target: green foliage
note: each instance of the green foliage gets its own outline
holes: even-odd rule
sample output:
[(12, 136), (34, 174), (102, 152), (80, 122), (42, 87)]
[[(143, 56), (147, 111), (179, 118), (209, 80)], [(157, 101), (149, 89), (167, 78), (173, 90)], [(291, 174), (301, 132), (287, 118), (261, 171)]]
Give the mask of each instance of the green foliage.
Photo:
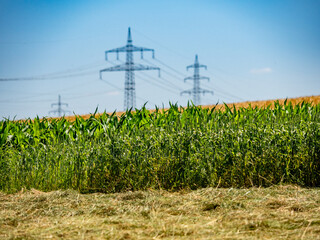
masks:
[(320, 105), (313, 106), (304, 103), (294, 106), (290, 103), (282, 106), (276, 101), (274, 108), (230, 108), (225, 104), (225, 110), (204, 109), (194, 106), (180, 108), (174, 104), (166, 111), (157, 110), (150, 112), (145, 107), (134, 112), (128, 111), (119, 117), (114, 113), (110, 115), (105, 113), (99, 116), (92, 115), (87, 121), (79, 116), (72, 122), (63, 119), (39, 119), (20, 121), (0, 121), (0, 190), (10, 192), (18, 191), (22, 188), (35, 188), (46, 191), (71, 188), (86, 192), (116, 192), (128, 190), (140, 190), (148, 188), (162, 188), (171, 190), (185, 188), (193, 189), (210, 186), (232, 187), (265, 186), (282, 183), (298, 184), (304, 186), (320, 186)]

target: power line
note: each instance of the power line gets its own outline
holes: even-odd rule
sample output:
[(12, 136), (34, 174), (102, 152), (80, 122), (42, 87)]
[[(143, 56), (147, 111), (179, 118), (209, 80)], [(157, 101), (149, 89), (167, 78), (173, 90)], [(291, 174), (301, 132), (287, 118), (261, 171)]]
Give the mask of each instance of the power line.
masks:
[[(154, 78), (156, 77), (151, 76), (144, 72), (141, 72), (137, 73), (138, 80), (139, 79), (151, 85), (156, 86), (168, 92), (172, 93), (176, 95), (180, 93), (172, 89), (182, 90), (182, 88), (178, 87), (179, 86), (173, 84), (172, 82), (165, 79), (162, 76), (158, 79)], [(173, 89), (166, 87), (168, 86), (163, 84), (169, 84), (173, 86)], [(109, 60), (108, 60), (111, 64), (115, 64), (115, 63)], [(165, 72), (163, 69), (161, 70), (164, 72)], [(153, 80), (152, 82), (149, 80)], [(118, 61), (122, 62), (121, 60)], [(140, 76), (143, 75), (144, 77)]]
[[(180, 87), (172, 83), (172, 81), (169, 81), (162, 77), (159, 77), (162, 79), (173, 87), (177, 89), (182, 90)], [(180, 78), (163, 69), (162, 68), (162, 72), (166, 73), (170, 76), (176, 79), (181, 80)], [(149, 61), (143, 60), (149, 63), (149, 64), (153, 64), (149, 62)]]
[[(177, 76), (165, 70), (161, 70), (174, 78), (179, 79), (181, 79), (181, 77), (177, 77)], [(149, 62), (148, 60), (144, 60), (144, 61)], [(165, 66), (164, 64), (164, 66), (168, 68), (167, 66), (169, 65), (167, 65)]]
[(104, 63), (103, 64), (100, 60), (98, 65), (97, 62), (89, 64), (83, 65), (73, 68), (68, 69), (61, 71), (51, 73), (43, 75), (50, 77), (50, 76), (59, 75), (67, 73), (79, 73), (88, 69), (101, 67)]
[(62, 78), (75, 77), (84, 75), (89, 75), (97, 72), (95, 71), (90, 71), (84, 72), (84, 71), (92, 68), (96, 68), (102, 66), (102, 63), (98, 64), (96, 63), (98, 62), (94, 62), (94, 63), (82, 65), (75, 68), (72, 68), (56, 72), (29, 77), (25, 77), (5, 78), (0, 78), (0, 81), (26, 81), (45, 80), (50, 80)]
[[(95, 92), (83, 95), (79, 95), (71, 97), (67, 97), (64, 99), (70, 100), (77, 99), (81, 99), (87, 97), (101, 95), (105, 95), (111, 92), (107, 92), (103, 91), (104, 92), (99, 91), (97, 92)], [(18, 99), (18, 101), (16, 100), (0, 101), (0, 105), (2, 103), (23, 103), (28, 102), (26, 103), (41, 102), (52, 102), (52, 98), (51, 100), (42, 100), (26, 101), (24, 99), (28, 99), (26, 98), (22, 98), (22, 99)], [(38, 96), (30, 96), (33, 97), (40, 97)], [(19, 102), (19, 100), (24, 100), (25, 101), (21, 101)], [(44, 95), (39, 95), (42, 96)]]
[[(140, 76), (138, 76), (138, 78), (144, 81), (160, 88), (164, 90), (172, 93), (176, 94), (178, 93), (173, 90), (164, 86), (159, 84), (159, 82), (154, 82), (156, 81), (150, 82), (150, 79), (155, 79), (152, 77), (142, 73), (138, 73)], [(142, 74), (143, 75), (147, 77), (148, 78), (141, 77)]]
[(20, 41), (0, 41), (0, 44), (5, 45), (25, 45), (42, 44), (49, 44), (53, 43), (68, 42), (79, 40), (79, 39), (86, 40), (86, 41), (90, 39), (96, 39), (96, 36), (87, 37), (89, 36), (87, 36), (84, 38), (80, 36), (76, 38), (62, 39), (56, 39), (46, 40), (42, 40)]
[(170, 69), (176, 73), (182, 76), (182, 77), (186, 77), (186, 75), (177, 70), (166, 64), (157, 58), (155, 58), (155, 61), (159, 62), (161, 64)]
[[(213, 90), (214, 89), (216, 93), (217, 91), (224, 95), (226, 96), (224, 97), (231, 99), (231, 100), (233, 99), (237, 99), (243, 101), (244, 101), (244, 99), (227, 92), (223, 90), (222, 90), (215, 86), (214, 88), (213, 86)], [(163, 63), (163, 62), (158, 59), (154, 59), (157, 61), (161, 64), (173, 71), (185, 77), (185, 75), (177, 70), (176, 70), (168, 65), (164, 64)], [(212, 87), (206, 84), (202, 84), (207, 88), (212, 88)], [(175, 78), (180, 80), (179, 78), (174, 75), (170, 75), (173, 76)], [(163, 69), (162, 70), (163, 72), (167, 72)], [(209, 71), (208, 71), (209, 73), (211, 72)]]
[(2, 82), (11, 81), (40, 81), (51, 80), (67, 78), (71, 78), (75, 77), (91, 75), (96, 74), (96, 71), (90, 71), (88, 72), (73, 74), (57, 76), (38, 76), (30, 77), (12, 78), (0, 78), (1, 83)]
[(104, 91), (103, 92), (99, 91), (99, 92), (90, 93), (88, 94), (82, 95), (71, 97), (67, 97), (66, 99), (70, 100), (77, 99), (81, 99), (87, 97), (102, 95), (107, 95), (111, 93), (112, 92), (108, 92)]
[[(159, 46), (174, 54), (182, 59), (186, 59), (188, 58), (184, 55), (170, 48), (155, 40), (141, 32), (136, 29), (134, 29), (135, 32), (147, 39), (153, 42)], [(155, 58), (155, 60), (172, 71), (182, 76), (183, 77), (185, 77), (185, 74), (184, 74), (168, 65), (164, 63), (160, 60), (157, 58)], [(225, 95), (228, 95), (232, 97), (233, 98), (238, 99), (244, 101), (244, 99), (234, 95), (235, 94), (226, 93), (228, 92), (224, 90), (220, 90), (220, 92), (224, 92)], [(229, 72), (216, 67), (213, 67), (222, 73), (224, 73), (228, 74)], [(224, 80), (230, 84), (234, 84), (235, 83), (227, 80)], [(211, 75), (216, 75), (209, 71), (208, 71)], [(207, 87), (209, 86), (205, 84), (204, 84), (203, 85)], [(216, 87), (214, 87), (215, 92), (216, 91)], [(162, 71), (164, 71), (163, 68)], [(209, 88), (211, 88), (210, 86)]]
[[(35, 94), (31, 96), (27, 96), (22, 98), (16, 98), (13, 100), (9, 100), (1, 101), (0, 99), (0, 103), (19, 103), (19, 101), (22, 102), (43, 102), (43, 101), (47, 102), (51, 102), (53, 100), (44, 100), (26, 101), (26, 100), (38, 97), (46, 96), (55, 94), (57, 93), (51, 92), (48, 92), (44, 93), (33, 93)], [(87, 81), (84, 83), (78, 84), (71, 87), (64, 88), (59, 90), (61, 92), (63, 92), (70, 89), (75, 89), (79, 87), (86, 86), (84, 85), (92, 84), (92, 80), (88, 81)]]
[(24, 101), (20, 99), (20, 101), (18, 100), (19, 101), (15, 100), (12, 100), (0, 101), (0, 104), (16, 103), (37, 103), (42, 102), (40, 103), (47, 102), (51, 102), (54, 100), (50, 99), (34, 100), (28, 101)]
[[(156, 77), (151, 76), (144, 72), (137, 72), (136, 74), (138, 78), (139, 79), (149, 84), (151, 84), (160, 88), (166, 91), (176, 94), (179, 94), (165, 85), (162, 84), (168, 83), (172, 85), (172, 83), (171, 82), (167, 80), (162, 77), (161, 77), (158, 79), (154, 78)], [(114, 65), (116, 64), (112, 61), (109, 60), (107, 61)], [(174, 85), (174, 90), (175, 88), (182, 89)], [(125, 63), (120, 60), (119, 61), (123, 63)], [(152, 82), (149, 80), (153, 80)], [(140, 76), (143, 75), (144, 77)], [(113, 85), (114, 87), (116, 86), (114, 85)]]
[(153, 42), (158, 45), (170, 52), (172, 52), (184, 59), (187, 59), (187, 57), (178, 52), (174, 50), (169, 48), (161, 43), (153, 39), (141, 32), (134, 28), (133, 31), (144, 37), (150, 41)]
[[(225, 98), (232, 100), (236, 99), (239, 100), (244, 101), (244, 99), (227, 92), (215, 86), (214, 88), (213, 86), (214, 91), (216, 92), (216, 95), (219, 95)], [(176, 89), (182, 90), (181, 88), (176, 85), (175, 85), (171, 82), (166, 80), (169, 84), (173, 85), (175, 88)], [(206, 84), (202, 84), (204, 85), (204, 87), (211, 89), (212, 87)], [(173, 71), (175, 69), (167, 65), (164, 67), (168, 68)], [(187, 76), (176, 70), (174, 71), (176, 72), (183, 76)], [(172, 76), (176, 79), (180, 79), (179, 80), (181, 79), (177, 77), (174, 75), (170, 75)], [(166, 70), (162, 69), (162, 72), (167, 72)], [(163, 61), (157, 61), (161, 63)], [(150, 62), (146, 60), (145, 60), (143, 61)]]
[[(175, 90), (175, 88), (182, 89), (176, 85), (175, 85), (171, 82), (165, 79), (161, 76), (157, 79), (155, 77), (151, 76), (144, 72), (137, 72), (137, 74), (141, 75), (140, 74), (145, 76), (145, 77), (149, 78), (148, 79), (145, 78), (141, 78), (141, 76), (139, 76), (140, 79), (150, 84), (152, 83), (148, 80), (149, 79), (153, 79), (154, 80), (152, 84), (157, 86), (165, 90), (176, 94), (176, 92), (173, 92), (172, 89), (168, 88), (167, 89), (167, 85), (162, 85), (165, 84), (170, 84)], [(151, 65), (153, 65), (154, 64), (149, 61), (145, 60), (143, 60), (149, 63)], [(115, 64), (111, 61), (108, 61), (113, 64)], [(123, 63), (125, 63), (120, 60), (119, 61)], [(163, 72), (167, 72), (165, 71), (162, 69)]]
[[(101, 81), (109, 85), (110, 86), (111, 86), (116, 89), (122, 92), (123, 92), (125, 91), (121, 88), (111, 83), (104, 80), (105, 79), (100, 79)], [(150, 101), (145, 99), (138, 96), (135, 97), (141, 100), (145, 103), (145, 102), (149, 102), (155, 105), (156, 105), (156, 104)]]

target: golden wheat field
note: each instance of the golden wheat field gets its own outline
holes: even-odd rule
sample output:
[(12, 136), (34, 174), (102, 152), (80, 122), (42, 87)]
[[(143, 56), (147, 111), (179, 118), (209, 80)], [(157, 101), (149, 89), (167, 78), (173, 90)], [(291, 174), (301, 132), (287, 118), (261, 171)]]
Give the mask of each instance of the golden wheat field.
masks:
[[(267, 107), (268, 105), (273, 106), (273, 105), (275, 101), (279, 101), (280, 104), (283, 104), (286, 99), (275, 99), (271, 100), (251, 101), (242, 102), (227, 104), (230, 107), (234, 105), (237, 108), (243, 107), (246, 108), (250, 106), (255, 107)], [(293, 98), (288, 98), (287, 100), (288, 104), (290, 102), (294, 105), (295, 105), (304, 101), (310, 103), (315, 104), (319, 104), (320, 102), (320, 95), (316, 96), (309, 96)], [(71, 121), (75, 120), (75, 116), (66, 116), (65, 118)], [(87, 119), (91, 116), (91, 114), (87, 114), (85, 115), (81, 115), (82, 118)], [(217, 107), (218, 109), (222, 109), (224, 108), (224, 104), (218, 104)], [(211, 108), (215, 106), (216, 105), (204, 105), (203, 108)], [(125, 112), (120, 111), (116, 113), (119, 116)]]

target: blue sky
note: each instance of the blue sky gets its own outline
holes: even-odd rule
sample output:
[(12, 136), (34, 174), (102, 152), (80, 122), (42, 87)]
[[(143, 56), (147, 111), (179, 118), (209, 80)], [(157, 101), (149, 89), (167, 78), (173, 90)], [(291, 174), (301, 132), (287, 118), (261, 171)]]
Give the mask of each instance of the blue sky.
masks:
[[(155, 104), (159, 106), (168, 106), (169, 100), (185, 106), (190, 96), (180, 96), (180, 91), (192, 88), (192, 83), (184, 83), (182, 78), (193, 75), (192, 70), (186, 71), (186, 66), (194, 63), (195, 54), (198, 54), (200, 63), (207, 65), (208, 71), (201, 69), (201, 75), (210, 77), (210, 82), (202, 82), (200, 87), (214, 91), (214, 95), (201, 96), (201, 104), (214, 104), (218, 102), (234, 102), (314, 95), (320, 95), (320, 1), (314, 0), (301, 1), (297, 0), (179, 0), (173, 1), (119, 0), (115, 1), (103, 0), (87, 1), (80, 0), (0, 0), (0, 117), (21, 118), (40, 116), (48, 116), (52, 103), (56, 102), (60, 93), (63, 102), (70, 104), (65, 109), (78, 114), (91, 113), (98, 106), (100, 111), (123, 110), (124, 72), (103, 74), (104, 82), (99, 79), (99, 70), (125, 61), (125, 55), (120, 55), (120, 61), (116, 61), (116, 56), (109, 55), (112, 62), (104, 61), (104, 51), (125, 45), (129, 26), (132, 30), (133, 44), (155, 49), (156, 59), (152, 59), (151, 54), (147, 52), (143, 61), (138, 53), (133, 57), (137, 63), (159, 66), (162, 70), (160, 79), (154, 70), (136, 74), (137, 107), (141, 107), (148, 100), (147, 107), (152, 108)], [(35, 81), (1, 81), (4, 79), (34, 77), (43, 77)]]

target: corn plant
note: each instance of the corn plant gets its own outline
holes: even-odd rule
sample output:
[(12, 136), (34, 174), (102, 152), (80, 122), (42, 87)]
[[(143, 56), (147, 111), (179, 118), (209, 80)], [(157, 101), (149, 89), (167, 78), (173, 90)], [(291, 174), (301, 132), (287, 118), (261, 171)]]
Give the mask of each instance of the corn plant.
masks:
[(282, 183), (296, 184), (309, 187), (320, 186), (320, 105), (311, 105), (304, 102), (295, 106), (286, 102), (282, 105), (275, 101), (274, 105), (263, 108), (230, 108), (226, 104), (223, 111), (215, 108), (205, 109), (191, 105), (183, 108), (172, 103), (168, 110), (149, 111), (144, 107), (140, 110), (124, 112), (120, 117), (114, 113), (110, 114), (93, 115), (86, 120), (79, 116), (72, 123), (64, 118), (56, 119), (37, 118), (32, 120), (16, 121), (4, 120), (0, 122), (0, 190), (8, 192), (18, 191), (22, 188), (35, 188), (46, 191), (71, 188), (84, 192), (116, 192), (130, 190), (140, 190), (148, 188), (161, 188), (171, 190), (186, 188), (193, 189), (210, 186), (233, 187), (266, 186)]

